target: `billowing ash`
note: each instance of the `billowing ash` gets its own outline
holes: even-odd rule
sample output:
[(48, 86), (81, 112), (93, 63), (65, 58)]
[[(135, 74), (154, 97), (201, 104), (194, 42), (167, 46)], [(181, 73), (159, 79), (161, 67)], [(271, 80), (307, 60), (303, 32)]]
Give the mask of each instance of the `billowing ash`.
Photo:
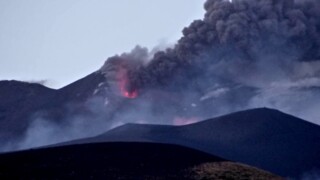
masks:
[(183, 29), (183, 36), (173, 47), (162, 51), (149, 51), (145, 48), (138, 46), (130, 52), (109, 58), (98, 72), (104, 75), (107, 81), (102, 83), (92, 92), (93, 96), (86, 104), (81, 106), (93, 115), (78, 115), (71, 112), (87, 112), (82, 109), (78, 110), (71, 109), (68, 117), (65, 121), (71, 124), (66, 127), (54, 126), (39, 116), (28, 129), (25, 142), (21, 144), (20, 148), (34, 146), (35, 139), (42, 138), (36, 142), (45, 142), (36, 145), (47, 144), (82, 137), (99, 134), (111, 128), (128, 122), (182, 125), (240, 110), (258, 107), (271, 107), (295, 115), (316, 123), (320, 125), (320, 0), (207, 0), (204, 6), (206, 12), (203, 19), (192, 22), (190, 26)]
[[(144, 48), (137, 47), (132, 52), (109, 58), (101, 70), (106, 76), (110, 83), (119, 82), (116, 77), (120, 73), (122, 68), (126, 67), (126, 83), (125, 88), (128, 93), (138, 93), (152, 106), (156, 106), (152, 96), (159, 96), (159, 94), (169, 94), (167, 100), (173, 97), (179, 103), (175, 103), (176, 111), (179, 115), (181, 109), (186, 109), (186, 106), (192, 106), (193, 111), (186, 110), (192, 116), (209, 117), (242, 109), (254, 107), (266, 106), (282, 110), (315, 121), (320, 117), (316, 112), (319, 106), (320, 64), (320, 2), (316, 0), (207, 0), (204, 6), (206, 12), (203, 19), (192, 22), (190, 26), (183, 29), (183, 36), (174, 47), (151, 54)], [(148, 95), (148, 99), (143, 97)]]

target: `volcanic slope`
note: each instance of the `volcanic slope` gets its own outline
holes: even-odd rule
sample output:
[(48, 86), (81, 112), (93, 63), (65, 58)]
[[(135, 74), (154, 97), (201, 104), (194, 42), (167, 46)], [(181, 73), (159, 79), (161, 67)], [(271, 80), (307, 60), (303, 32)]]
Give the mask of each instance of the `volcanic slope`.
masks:
[[(89, 117), (90, 113), (92, 114), (85, 104), (88, 99), (96, 97), (100, 95), (98, 91), (99, 90), (105, 88), (101, 86), (98, 90), (99, 85), (105, 82), (105, 78), (99, 73), (93, 73), (67, 86), (58, 90), (48, 88), (40, 84), (17, 81), (0, 81), (0, 139), (1, 143), (0, 150), (5, 143), (13, 144), (17, 141), (21, 140), (32, 123), (36, 119), (45, 119), (51, 122), (63, 124), (65, 121), (67, 115), (81, 115), (85, 114)], [(93, 95), (96, 90), (98, 92)], [(92, 115), (91, 118), (95, 118)]]
[(230, 179), (281, 179), (279, 177), (267, 172), (259, 170), (255, 168), (240, 164), (226, 161), (218, 157), (214, 156), (192, 149), (176, 145), (149, 143), (97, 143), (95, 144), (87, 144), (66, 146), (9, 153), (0, 155), (0, 179), (64, 179), (68, 178), (83, 179), (101, 178), (112, 179), (200, 179), (214, 177), (221, 179), (229, 178)]
[(147, 125), (129, 124), (116, 128), (96, 137), (78, 140), (66, 144), (78, 144), (92, 142), (102, 142), (119, 141), (126, 142), (130, 141), (137, 142), (156, 142), (176, 144), (194, 148), (212, 154), (234, 161), (243, 163), (263, 169), (285, 177), (298, 177), (302, 174), (316, 168), (320, 168), (320, 128), (319, 126), (279, 111), (265, 108), (256, 109), (238, 112), (193, 124), (184, 126), (179, 126)]
[(51, 102), (54, 98), (56, 94), (56, 91), (39, 84), (17, 81), (0, 81), (0, 142), (4, 144), (7, 140), (14, 141), (18, 137), (20, 137), (28, 126), (30, 122), (29, 119), (30, 112), (34, 112), (47, 107), (45, 102)]

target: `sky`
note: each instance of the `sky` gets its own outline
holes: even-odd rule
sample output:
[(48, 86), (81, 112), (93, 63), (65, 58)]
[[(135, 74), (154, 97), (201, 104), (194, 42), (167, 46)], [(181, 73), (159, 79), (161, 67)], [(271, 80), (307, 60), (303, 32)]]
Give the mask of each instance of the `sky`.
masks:
[(115, 0), (17, 0), (0, 0), (0, 80), (4, 80), (45, 81), (47, 86), (54, 88), (60, 88), (89, 74), (99, 69), (107, 58), (114, 55), (129, 51), (138, 44), (151, 49), (157, 45), (171, 45), (182, 36), (181, 32), (184, 27), (189, 25), (193, 20), (202, 18), (204, 13), (203, 6), (205, 0)]

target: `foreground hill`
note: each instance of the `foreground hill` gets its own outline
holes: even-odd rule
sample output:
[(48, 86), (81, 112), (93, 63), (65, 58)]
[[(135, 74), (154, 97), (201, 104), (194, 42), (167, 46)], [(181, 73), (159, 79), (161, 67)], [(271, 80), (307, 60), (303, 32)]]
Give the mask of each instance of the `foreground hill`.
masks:
[(320, 168), (320, 127), (300, 119), (272, 109), (261, 108), (257, 109), (239, 112), (197, 123), (180, 127), (172, 126), (146, 125), (130, 124), (116, 128), (96, 137), (79, 140), (67, 143), (68, 144), (78, 144), (92, 142), (102, 142), (119, 141), (126, 142), (130, 141), (141, 142), (157, 142), (177, 144), (194, 148), (231, 160), (255, 166), (285, 177), (298, 177), (302, 174), (316, 168)]
[(235, 179), (258, 179), (270, 179), (279, 177), (263, 171), (247, 166), (226, 161), (220, 158), (195, 150), (175, 145), (148, 143), (100, 143), (96, 144), (88, 144), (32, 150), (5, 154), (0, 155), (0, 179), (21, 179), (64, 179), (68, 178), (83, 179), (101, 178), (114, 179), (197, 179), (212, 177)]

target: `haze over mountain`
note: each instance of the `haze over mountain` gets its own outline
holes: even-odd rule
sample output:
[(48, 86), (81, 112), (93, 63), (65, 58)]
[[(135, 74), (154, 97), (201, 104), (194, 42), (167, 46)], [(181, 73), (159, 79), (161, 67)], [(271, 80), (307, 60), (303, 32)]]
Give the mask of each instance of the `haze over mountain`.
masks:
[[(156, 176), (169, 170), (173, 176), (183, 177), (181, 171), (190, 173), (201, 172), (203, 168), (212, 170), (220, 166), (211, 162), (228, 160), (250, 165), (286, 177), (299, 178), (320, 168), (320, 15), (320, 0), (207, 0), (204, 5), (205, 13), (203, 18), (195, 21), (182, 30), (183, 35), (175, 45), (164, 50), (149, 50), (138, 45), (132, 51), (108, 58), (99, 70), (58, 90), (48, 88), (40, 84), (15, 81), (0, 81), (0, 151), (14, 151), (24, 149), (37, 148), (33, 150), (0, 154), (0, 175), (14, 177), (26, 174), (35, 177), (45, 178), (41, 173), (47, 170), (53, 175), (58, 172), (57, 178), (68, 177), (74, 168), (78, 168), (75, 177), (83, 174), (89, 178), (97, 170), (101, 176), (105, 173), (119, 177), (122, 172), (141, 178), (144, 168), (136, 169), (132, 168), (152, 162), (148, 173)], [(271, 174), (236, 164), (244, 172), (278, 178)], [(125, 158), (133, 159), (134, 165), (127, 169)], [(116, 162), (117, 154), (120, 159), (120, 164), (108, 164), (105, 158)], [(169, 160), (164, 163), (166, 169), (153, 161)], [(99, 154), (84, 158), (86, 151)], [(171, 167), (175, 162), (182, 167), (177, 169)], [(173, 162), (172, 153), (178, 157), (179, 161)], [(79, 164), (95, 161), (100, 160), (98, 164)], [(68, 171), (62, 171), (64, 166), (68, 166)], [(128, 149), (132, 154), (126, 156)], [(140, 151), (147, 147), (147, 152)], [(238, 168), (231, 164), (233, 170)]]
[[(231, 2), (224, 0), (208, 0), (204, 6), (206, 12), (203, 19), (196, 20), (182, 31), (183, 36), (174, 46), (163, 51), (150, 51), (137, 45), (131, 52), (110, 57), (99, 70), (61, 89), (53, 90), (37, 84), (13, 81), (0, 81), (0, 138), (2, 151), (15, 150), (56, 143), (74, 139), (98, 135), (114, 127), (127, 123), (141, 123), (175, 125), (182, 125), (241, 110), (259, 107), (268, 107), (278, 109), (315, 123), (319, 125), (320, 81), (320, 2), (316, 0), (235, 0)], [(296, 125), (296, 121), (289, 118), (284, 123), (283, 130)], [(312, 141), (301, 141), (294, 143), (294, 147), (307, 145), (313, 146)], [(277, 127), (281, 119), (275, 120), (271, 118), (270, 123)], [(257, 127), (245, 126), (250, 133)], [(314, 135), (306, 133), (307, 137), (318, 137)], [(290, 142), (292, 137), (282, 137)], [(233, 132), (223, 132), (228, 134)]]

